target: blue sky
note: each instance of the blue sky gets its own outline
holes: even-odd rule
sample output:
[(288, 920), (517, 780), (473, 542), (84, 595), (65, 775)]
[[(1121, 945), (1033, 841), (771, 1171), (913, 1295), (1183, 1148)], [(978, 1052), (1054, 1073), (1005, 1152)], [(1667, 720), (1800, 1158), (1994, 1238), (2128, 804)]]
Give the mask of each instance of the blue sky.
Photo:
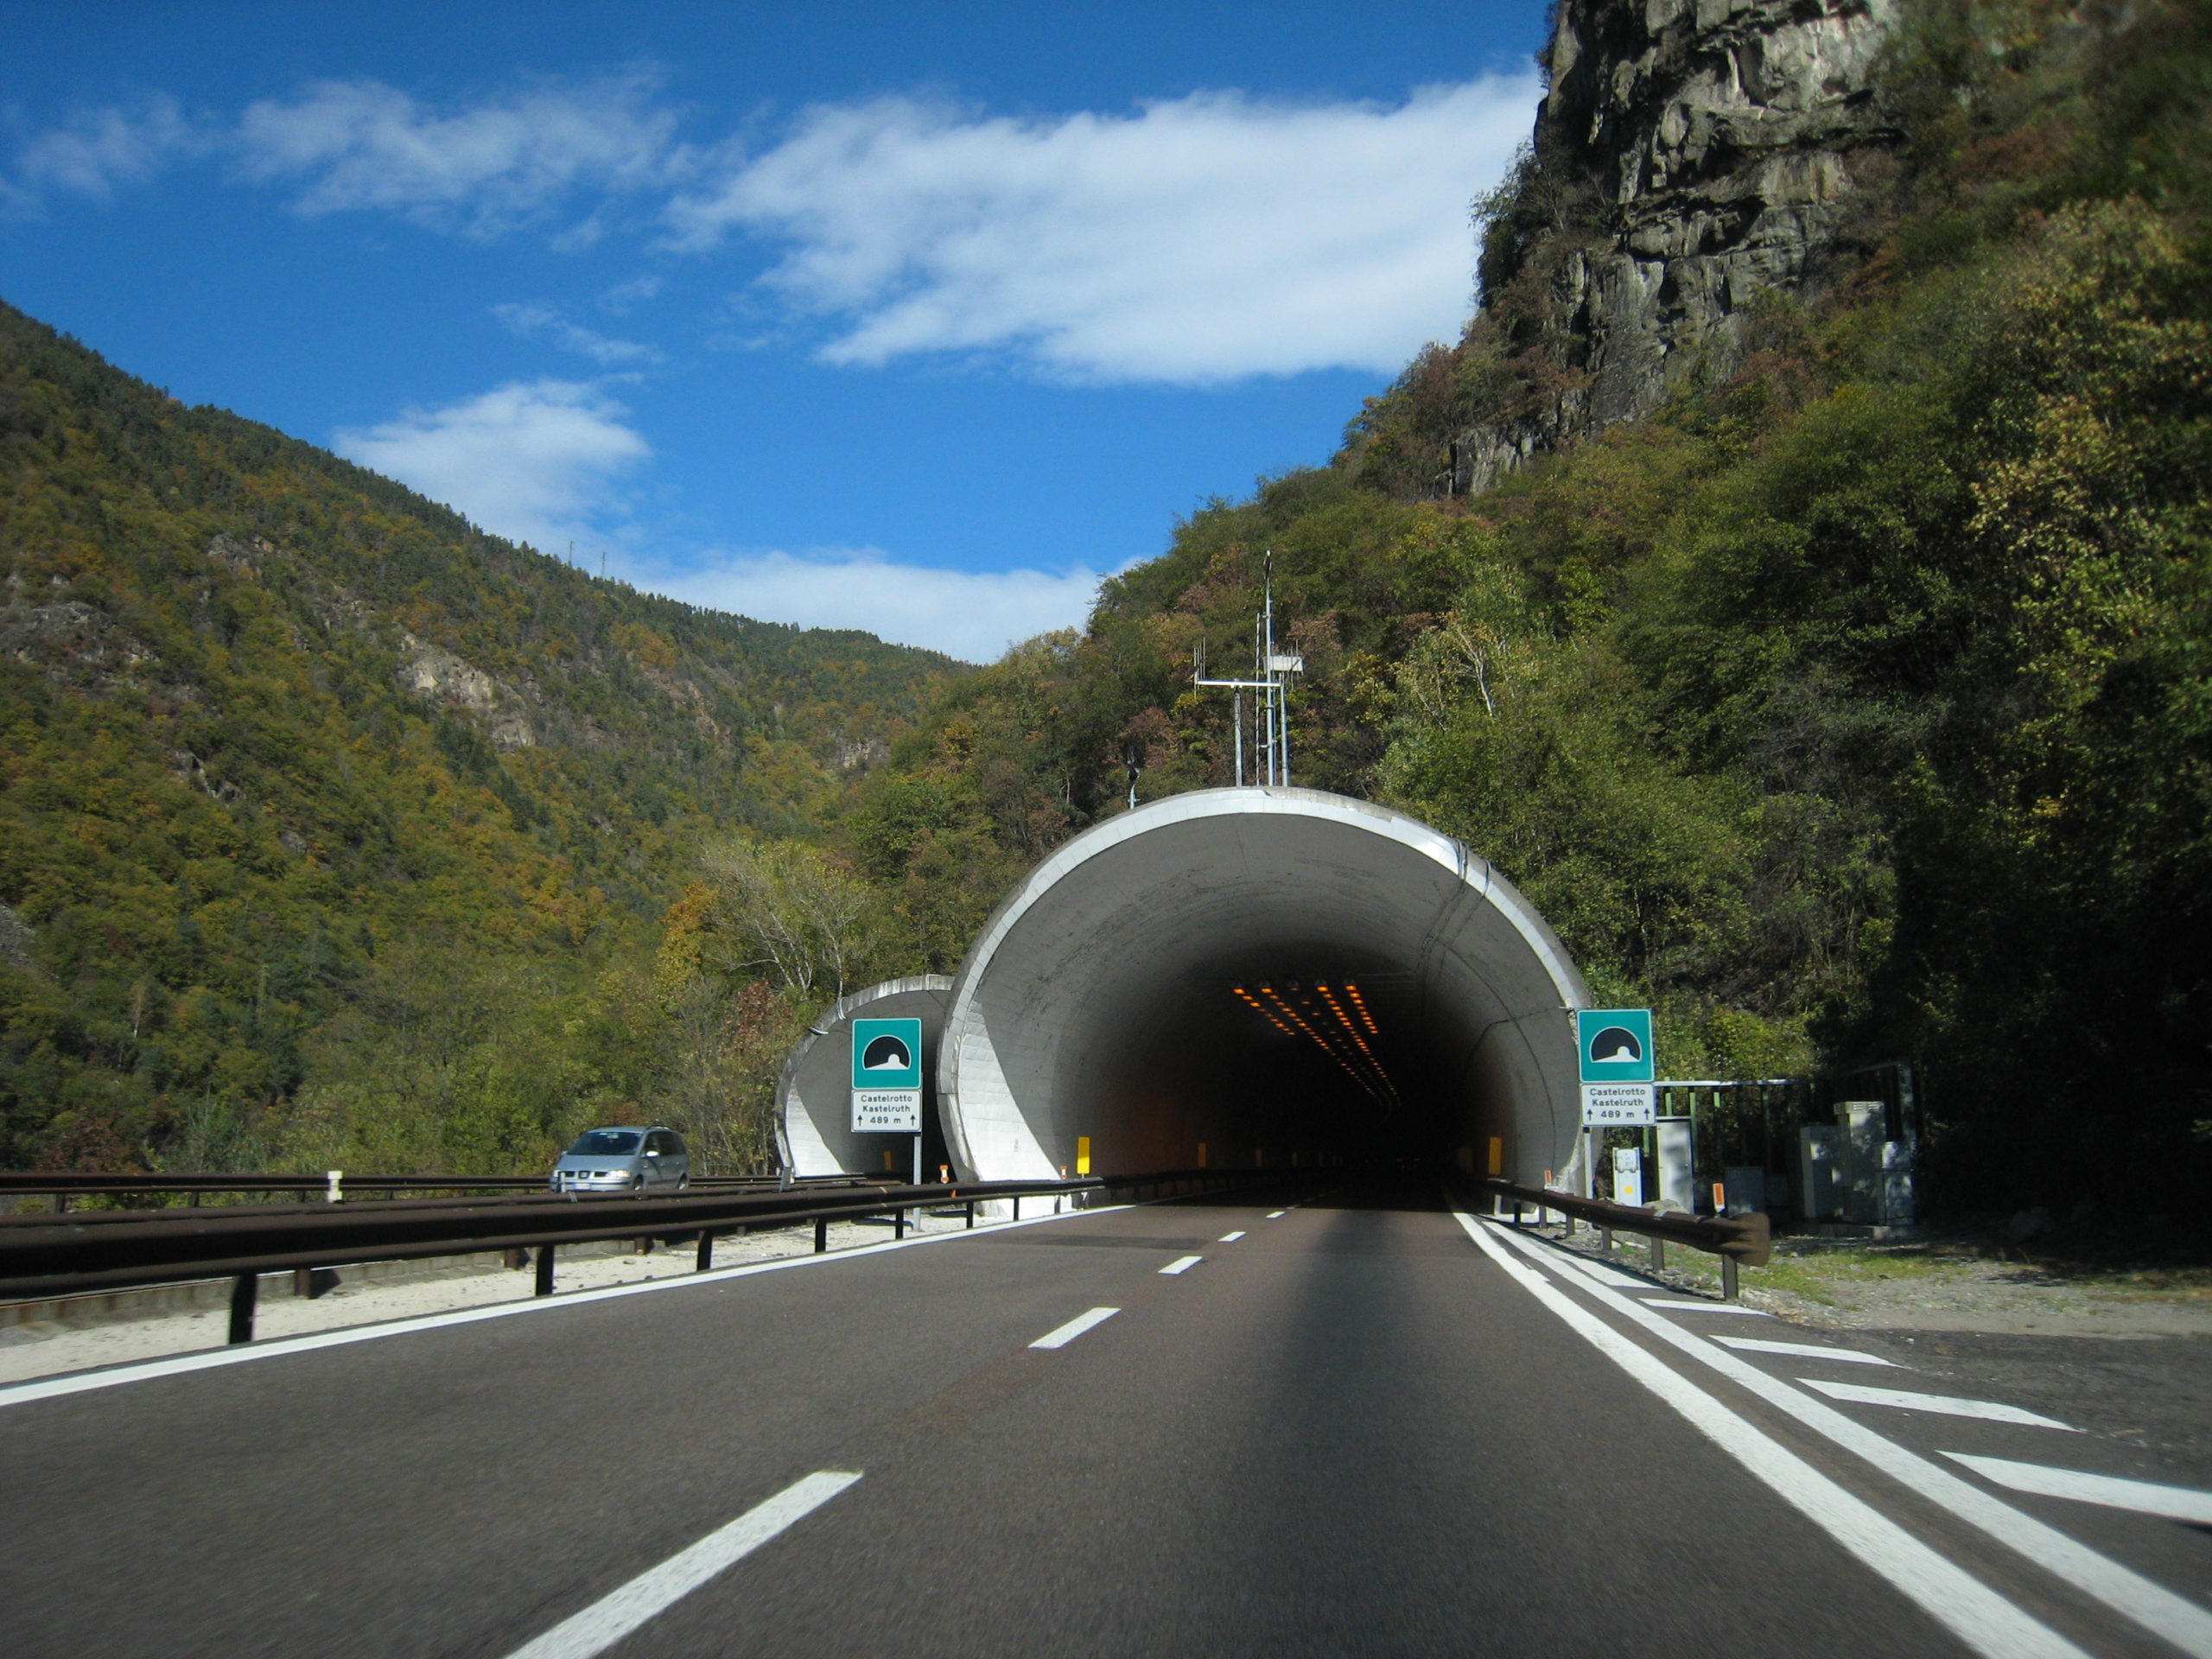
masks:
[(1426, 340), (1453, 337), (1471, 304), (1469, 199), (1494, 183), (1533, 119), (1542, 7), (1530, 0), (1371, 0), (1364, 5), (741, 5), (0, 3), (0, 296), (191, 403), (213, 403), (346, 454), (455, 505), (484, 526), (662, 592), (772, 620), (856, 627), (982, 660), (1019, 637), (1080, 620), (1097, 576), (1162, 550), (1177, 517), (1283, 468), (1325, 460), (1346, 421)]

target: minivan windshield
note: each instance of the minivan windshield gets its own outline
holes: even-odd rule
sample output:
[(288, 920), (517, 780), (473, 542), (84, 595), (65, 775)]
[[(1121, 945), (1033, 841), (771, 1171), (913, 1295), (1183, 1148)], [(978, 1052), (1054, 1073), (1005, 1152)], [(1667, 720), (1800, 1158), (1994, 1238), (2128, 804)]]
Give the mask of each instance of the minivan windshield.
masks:
[(584, 1133), (569, 1149), (569, 1155), (620, 1155), (634, 1154), (638, 1151), (641, 1137), (639, 1131), (617, 1129), (596, 1129)]

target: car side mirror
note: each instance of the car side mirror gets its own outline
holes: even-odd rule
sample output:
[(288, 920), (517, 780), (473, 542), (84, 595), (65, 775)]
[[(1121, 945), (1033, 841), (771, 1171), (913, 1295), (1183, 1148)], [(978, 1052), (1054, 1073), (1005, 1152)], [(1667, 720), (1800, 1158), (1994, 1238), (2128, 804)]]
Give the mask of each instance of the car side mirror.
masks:
[(648, 1148), (644, 1155), (650, 1157), (657, 1157), (661, 1155), (658, 1148)]

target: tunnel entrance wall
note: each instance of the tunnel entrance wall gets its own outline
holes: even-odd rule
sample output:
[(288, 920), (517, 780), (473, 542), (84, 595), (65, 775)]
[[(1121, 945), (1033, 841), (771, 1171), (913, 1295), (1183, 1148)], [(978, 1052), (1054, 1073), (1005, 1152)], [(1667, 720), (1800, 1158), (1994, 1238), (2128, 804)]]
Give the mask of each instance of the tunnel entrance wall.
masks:
[(891, 980), (849, 995), (818, 1014), (785, 1063), (776, 1094), (775, 1117), (781, 1165), (796, 1176), (830, 1175), (842, 1173), (881, 1173), (883, 1151), (892, 1151), (897, 1173), (910, 1170), (912, 1136), (852, 1133), (850, 1126), (851, 1022), (855, 1018), (920, 1018), (923, 1035), (923, 1103), (925, 1175), (934, 1180), (937, 1166), (947, 1157), (938, 1101), (938, 1045), (954, 981), (943, 976), (918, 976)]
[[(1089, 1136), (1097, 1173), (1190, 1166), (1205, 1145), (1209, 1162), (1225, 1166), (1384, 1148), (1485, 1160), (1490, 1137), (1504, 1141), (1505, 1172), (1527, 1180), (1569, 1166), (1580, 1120), (1571, 1013), (1590, 999), (1571, 960), (1538, 914), (1482, 861), (1441, 833), (1389, 809), (1317, 791), (1248, 788), (1182, 794), (1116, 817), (1069, 842), (1041, 863), (992, 915), (954, 983), (938, 1074), (947, 1141), (963, 1177), (1040, 1179), (1075, 1161), (1077, 1137)], [(1268, 981), (1365, 981), (1402, 1102), (1362, 1096), (1319, 1048), (1301, 1048), (1230, 1001), (1234, 984)]]

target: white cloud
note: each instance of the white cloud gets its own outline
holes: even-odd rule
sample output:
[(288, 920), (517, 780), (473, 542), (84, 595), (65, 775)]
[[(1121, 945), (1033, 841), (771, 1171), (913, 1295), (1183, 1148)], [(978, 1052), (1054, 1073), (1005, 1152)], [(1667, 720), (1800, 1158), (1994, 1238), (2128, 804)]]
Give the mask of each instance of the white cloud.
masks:
[(609, 367), (632, 363), (660, 363), (664, 356), (658, 348), (649, 344), (609, 337), (569, 322), (550, 306), (507, 303), (493, 307), (493, 315), (516, 334), (530, 338), (550, 338), (556, 345)]
[[(1532, 74), (1421, 89), (1401, 104), (1272, 102), (1234, 92), (1202, 93), (1118, 113), (995, 118), (901, 97), (815, 108), (748, 160), (735, 143), (685, 143), (651, 73), (592, 81), (549, 81), (437, 108), (384, 82), (325, 80), (249, 105), (234, 122), (188, 119), (171, 99), (90, 112), (20, 145), (0, 192), (10, 211), (29, 211), (52, 189), (103, 195), (185, 157), (226, 156), (247, 180), (289, 187), (297, 212), (382, 211), (481, 238), (536, 225), (563, 248), (621, 233), (645, 215), (665, 214), (671, 246), (700, 253), (741, 236), (776, 258), (757, 290), (831, 332), (821, 354), (832, 362), (874, 366), (914, 354), (951, 352), (1009, 357), (1058, 380), (1200, 384), (1335, 367), (1390, 372), (1428, 340), (1454, 334), (1471, 302), (1470, 195), (1503, 172), (1541, 90)], [(549, 321), (546, 334), (603, 364), (645, 360), (651, 349)], [(658, 276), (615, 287), (599, 303), (615, 315), (658, 291)]]
[(35, 135), (18, 148), (14, 157), (16, 184), (11, 194), (26, 205), (34, 204), (43, 189), (57, 188), (106, 200), (118, 185), (143, 182), (175, 158), (203, 149), (209, 141), (187, 120), (175, 99), (157, 95), (136, 111), (112, 106), (80, 112), (70, 124)]
[(595, 536), (594, 521), (620, 506), (615, 480), (651, 453), (645, 440), (624, 422), (628, 411), (594, 385), (550, 379), (508, 385), (436, 410), (410, 409), (394, 422), (336, 433), (333, 446), (354, 461), (403, 481), (425, 496), (449, 505), (488, 531), (559, 555), (567, 541)]
[(665, 280), (658, 275), (648, 274), (617, 284), (601, 296), (598, 303), (602, 309), (615, 316), (626, 315), (637, 305), (654, 298), (662, 291)]
[(673, 141), (674, 114), (650, 107), (651, 78), (634, 75), (576, 86), (549, 85), (445, 114), (428, 109), (404, 92), (378, 82), (319, 81), (289, 99), (258, 101), (244, 111), (234, 145), (250, 178), (300, 181), (296, 207), (308, 215), (369, 208), (396, 212), (429, 225), (487, 237), (540, 219), (569, 195), (591, 191), (606, 196), (669, 186), (683, 171), (691, 153)]
[(1532, 74), (1424, 89), (1395, 109), (1364, 103), (1294, 106), (1216, 92), (1150, 105), (1128, 118), (1084, 113), (1046, 121), (970, 116), (899, 98), (812, 111), (791, 136), (709, 190), (680, 196), (671, 211), (677, 246), (701, 250), (734, 231), (787, 239), (791, 249), (765, 279), (801, 309), (840, 320), (844, 331), (824, 349), (830, 361), (876, 365), (912, 353), (1015, 349), (1047, 373), (1075, 380), (1201, 382), (1335, 367), (1394, 371), (1427, 340), (1455, 333), (1471, 304), (1469, 199), (1481, 182), (1501, 175), (1541, 92)]
[(1009, 645), (1051, 630), (1079, 626), (1085, 619), (1102, 577), (1084, 569), (1058, 574), (1033, 570), (974, 572), (902, 564), (874, 550), (798, 556), (781, 550), (721, 556), (700, 568), (632, 576), (638, 584), (689, 602), (762, 620), (808, 626), (862, 629), (892, 642), (929, 647), (971, 663), (995, 660)]

